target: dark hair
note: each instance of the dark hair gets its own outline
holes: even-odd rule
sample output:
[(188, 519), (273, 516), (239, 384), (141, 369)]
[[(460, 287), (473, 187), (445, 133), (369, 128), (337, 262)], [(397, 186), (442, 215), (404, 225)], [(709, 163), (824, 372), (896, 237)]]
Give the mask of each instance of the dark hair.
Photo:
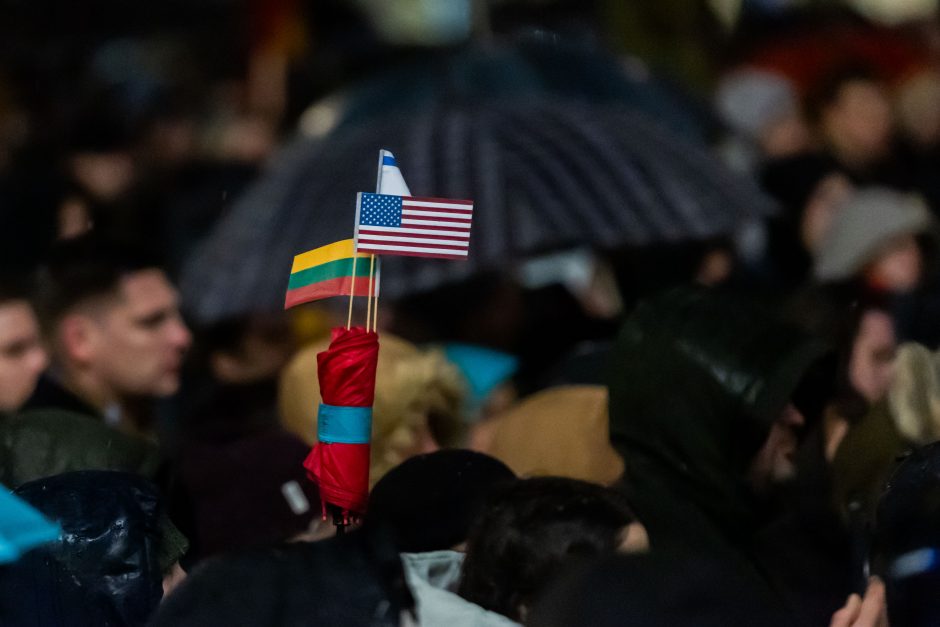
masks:
[(860, 420), (869, 411), (869, 404), (852, 385), (849, 379), (849, 368), (855, 342), (860, 331), (864, 316), (873, 310), (893, 316), (890, 303), (884, 295), (865, 289), (854, 283), (824, 285), (804, 292), (793, 298), (787, 307), (787, 319), (806, 331), (827, 341), (832, 348), (831, 365), (834, 369), (830, 400), (836, 404), (840, 414), (852, 421)]
[(376, 483), (370, 495), (369, 509), (365, 517), (366, 527), (381, 526), (388, 530), (401, 552), (424, 552), (449, 549), (467, 540), (470, 529), (483, 513), (487, 496), (500, 486), (515, 481), (515, 474), (502, 462), (486, 454), (462, 449), (438, 451), (412, 457), (392, 469)]
[(90, 300), (115, 293), (123, 277), (142, 270), (160, 268), (160, 262), (142, 246), (135, 246), (128, 242), (110, 239), (92, 233), (62, 241), (53, 247), (46, 261), (38, 270), (35, 281), (36, 308), (43, 326), (48, 330), (58, 322), (62, 316), (76, 306)]
[(621, 542), (620, 533), (635, 517), (624, 496), (612, 489), (583, 481), (557, 477), (543, 477), (515, 481), (492, 495), (483, 516), (471, 531), (459, 591), (461, 596), (485, 608), (519, 621), (521, 607), (531, 605), (542, 590), (570, 567), (592, 557), (613, 553)]
[(30, 301), (30, 296), (28, 286), (26, 281), (19, 277), (5, 271), (0, 273), (0, 306), (10, 303), (12, 301)]

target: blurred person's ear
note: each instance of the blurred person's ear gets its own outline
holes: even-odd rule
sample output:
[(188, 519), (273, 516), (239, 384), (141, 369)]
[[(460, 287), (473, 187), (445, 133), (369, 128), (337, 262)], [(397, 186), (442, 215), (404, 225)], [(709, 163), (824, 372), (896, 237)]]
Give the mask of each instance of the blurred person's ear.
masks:
[(87, 316), (80, 314), (68, 314), (61, 321), (59, 326), (58, 341), (67, 360), (83, 364), (91, 362), (97, 350), (96, 346), (100, 341), (94, 321)]

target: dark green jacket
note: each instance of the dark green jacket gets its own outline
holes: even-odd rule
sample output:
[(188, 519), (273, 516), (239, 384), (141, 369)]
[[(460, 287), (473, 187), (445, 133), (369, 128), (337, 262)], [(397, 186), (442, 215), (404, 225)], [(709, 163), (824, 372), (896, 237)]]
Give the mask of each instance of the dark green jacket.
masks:
[(154, 479), (161, 461), (156, 446), (144, 440), (123, 434), (109, 427), (97, 418), (58, 409), (36, 409), (13, 415), (0, 415), (0, 483), (13, 487), (41, 478), (76, 470), (114, 470), (130, 472)]
[(736, 297), (691, 287), (671, 290), (639, 305), (623, 326), (613, 351), (610, 375), (610, 429), (612, 445), (624, 456), (626, 484), (639, 517), (647, 527), (653, 548), (708, 554), (738, 563), (742, 569), (753, 568), (750, 543), (762, 519), (762, 506), (745, 480), (749, 466), (809, 366), (821, 356), (825, 348), (794, 329), (775, 322), (769, 314)]

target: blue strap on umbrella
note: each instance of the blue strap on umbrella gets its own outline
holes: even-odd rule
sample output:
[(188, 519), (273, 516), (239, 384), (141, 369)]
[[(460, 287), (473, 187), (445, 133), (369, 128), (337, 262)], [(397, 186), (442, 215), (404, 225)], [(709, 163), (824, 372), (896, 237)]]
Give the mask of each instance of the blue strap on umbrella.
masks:
[(371, 437), (372, 413), (372, 407), (346, 407), (329, 405), (320, 403), (318, 413), (318, 441), (326, 443), (369, 444)]
[(16, 561), (24, 553), (40, 545), (55, 541), (60, 537), (61, 531), (59, 526), (50, 522), (36, 510), (4, 488), (0, 487), (0, 565)]

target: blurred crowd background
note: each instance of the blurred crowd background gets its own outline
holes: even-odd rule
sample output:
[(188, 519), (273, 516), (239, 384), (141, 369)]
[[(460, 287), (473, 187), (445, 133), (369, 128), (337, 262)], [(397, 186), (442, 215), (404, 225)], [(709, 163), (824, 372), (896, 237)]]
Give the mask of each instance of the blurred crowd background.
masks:
[[(560, 538), (537, 526), (578, 502), (596, 537), (643, 522), (652, 562), (610, 563), (568, 584), (565, 600), (620, 580), (642, 591), (646, 572), (674, 594), (745, 595), (740, 612), (789, 607), (791, 624), (822, 625), (877, 572), (895, 599), (921, 598), (894, 566), (914, 549), (940, 546), (935, 450), (917, 448), (940, 440), (940, 6), (933, 0), (99, 0), (0, 0), (0, 480), (48, 515), (87, 516), (42, 505), (49, 494), (91, 490), (118, 481), (101, 516), (148, 517), (156, 548), (128, 559), (157, 564), (166, 589), (205, 558), (300, 536), (311, 541), (331, 533), (301, 464), (316, 436), (316, 356), (348, 314), (345, 298), (282, 310), (292, 256), (352, 235), (356, 191), (372, 191), (378, 150), (392, 150), (413, 195), (475, 199), (469, 262), (390, 258), (383, 265), (378, 321), (381, 336), (371, 464), (376, 510), (395, 524), (394, 548), (413, 556), (469, 543), (467, 561), (448, 584), (465, 599), (509, 619), (544, 625), (577, 624), (572, 607), (591, 624), (644, 624), (610, 593), (602, 609), (573, 603), (529, 612), (539, 590), (506, 591), (531, 572), (502, 573), (485, 558), (508, 548), (486, 544), (513, 526)], [(183, 624), (204, 609), (219, 625), (242, 610), (208, 604), (221, 580), (246, 590), (300, 565), (271, 555), (257, 562), (234, 562), (181, 590), (159, 624)], [(353, 533), (304, 556), (307, 581), (331, 589), (324, 567), (357, 554), (335, 577), (354, 582), (360, 557), (392, 606), (377, 535)], [(503, 474), (552, 475), (594, 485), (523, 481), (491, 503), (492, 519), (438, 539), (414, 510), (467, 525), (480, 489)], [(101, 598), (128, 598), (127, 624), (144, 624), (163, 592), (110, 587)], [(875, 515), (895, 463), (917, 449), (916, 490), (901, 480), (888, 514)], [(721, 559), (692, 566), (680, 583), (656, 544)], [(128, 307), (126, 324), (88, 304), (119, 285)], [(24, 592), (0, 570), (0, 605)], [(917, 500), (919, 527), (890, 513)], [(405, 560), (406, 572), (438, 573), (435, 563)], [(773, 624), (693, 621), (678, 614), (660, 624)], [(432, 457), (445, 453), (490, 455), (489, 462)], [(369, 609), (371, 587), (346, 605)], [(461, 463), (479, 473), (462, 485)], [(743, 584), (713, 590), (715, 578)], [(105, 470), (134, 473), (121, 482)]]

